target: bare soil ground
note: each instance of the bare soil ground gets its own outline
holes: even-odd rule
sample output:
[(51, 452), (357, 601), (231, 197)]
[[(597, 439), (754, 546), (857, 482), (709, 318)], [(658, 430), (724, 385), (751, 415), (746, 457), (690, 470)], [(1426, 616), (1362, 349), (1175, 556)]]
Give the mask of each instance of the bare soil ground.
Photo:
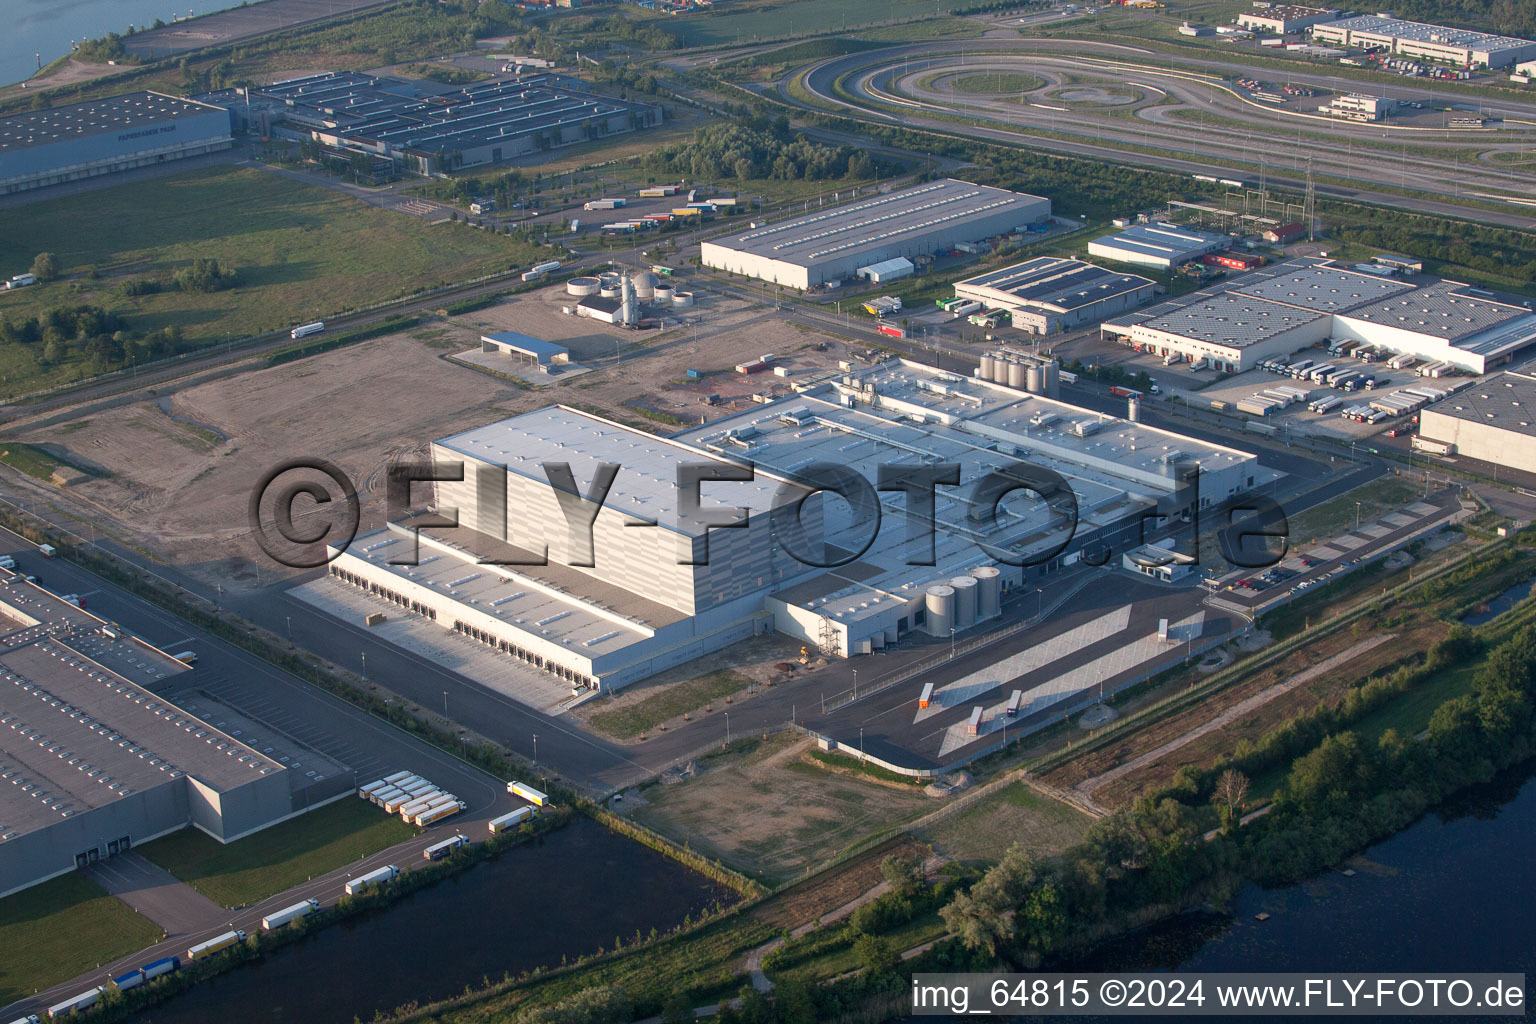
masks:
[(785, 880), (811, 871), (860, 839), (937, 808), (935, 802), (915, 787), (888, 786), (864, 777), (830, 771), (805, 757), (813, 742), (787, 734), (773, 737), (745, 757), (705, 762), (701, 775), (674, 785), (651, 785), (643, 791), (648, 805), (633, 812), (636, 819), (700, 852), (760, 877)]
[[(250, 537), (246, 506), (253, 483), (280, 462), (302, 456), (326, 458), (351, 476), (360, 489), (363, 530), (383, 525), (386, 469), (397, 460), (422, 457), (432, 439), (556, 402), (583, 407), (643, 428), (665, 432), (677, 427), (638, 416), (637, 404), (690, 424), (750, 404), (753, 390), (787, 391), (791, 378), (735, 375), (732, 366), (770, 351), (800, 372), (830, 369), (848, 355), (842, 343), (790, 327), (771, 309), (704, 295), (689, 313), (699, 324), (643, 334), (560, 313), (560, 307), (576, 302), (560, 284), (448, 322), (438, 322), (286, 364), (165, 390), (72, 419), (54, 414), (32, 425), (23, 420), (7, 428), (6, 439), (49, 445), (67, 462), (95, 471), (95, 478), (65, 489), (47, 488), (47, 500), (70, 517), (98, 522), (97, 533), (222, 586), (271, 584), (273, 566)], [(574, 360), (596, 364), (596, 371), (540, 388), (526, 388), (442, 357), (478, 345), (480, 333), (510, 328), (569, 346)], [(6, 470), (0, 474), (0, 492), (36, 504), (40, 486)], [(721, 373), (700, 383), (686, 378), (689, 368)], [(721, 392), (720, 406), (701, 405), (702, 394)], [(626, 356), (614, 365), (615, 341)]]

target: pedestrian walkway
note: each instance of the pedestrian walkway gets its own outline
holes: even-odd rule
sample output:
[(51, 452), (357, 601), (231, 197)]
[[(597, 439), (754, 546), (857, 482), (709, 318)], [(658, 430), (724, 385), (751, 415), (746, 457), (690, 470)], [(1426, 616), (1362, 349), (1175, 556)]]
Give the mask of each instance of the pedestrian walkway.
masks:
[(160, 867), (131, 851), (91, 865), (84, 872), (89, 878), (133, 910), (161, 926), (167, 937), (194, 934), (229, 920), (230, 911), (216, 904)]

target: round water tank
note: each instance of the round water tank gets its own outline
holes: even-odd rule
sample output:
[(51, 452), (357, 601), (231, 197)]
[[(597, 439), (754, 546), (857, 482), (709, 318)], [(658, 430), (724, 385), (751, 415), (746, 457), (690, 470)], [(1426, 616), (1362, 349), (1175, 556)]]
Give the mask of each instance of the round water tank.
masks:
[(1000, 614), (1001, 582), (1001, 572), (996, 566), (982, 566), (973, 570), (972, 575), (977, 579), (977, 601), (976, 616), (978, 621), (995, 617)]
[(980, 363), (976, 376), (984, 380), (991, 380), (994, 370), (995, 359), (991, 354), (981, 356)]
[(686, 291), (675, 291), (672, 300), (675, 307), (685, 308), (694, 306), (694, 297), (693, 293)]
[(1044, 370), (1044, 393), (1049, 397), (1055, 398), (1059, 396), (1059, 365), (1053, 361), (1046, 364)]
[(652, 299), (657, 282), (657, 276), (650, 272), (643, 272), (631, 277), (631, 281), (637, 298), (647, 300)]
[(672, 303), (675, 293), (673, 286), (665, 284), (657, 284), (654, 290), (653, 297), (655, 302), (660, 303)]
[(978, 581), (971, 575), (953, 578), (949, 584), (955, 593), (954, 614), (954, 625), (956, 629), (963, 629), (975, 624), (976, 617)]
[(620, 289), (618, 285), (610, 286), (604, 285), (600, 291), (601, 296), (607, 298), (618, 298), (620, 295)]
[(621, 275), (610, 272), (605, 272), (598, 275), (602, 287), (607, 288), (617, 288), (621, 282)]
[(1044, 375), (1043, 368), (1037, 364), (1027, 366), (1026, 373), (1026, 390), (1035, 394), (1042, 393), (1044, 388)]
[(948, 636), (953, 625), (953, 613), (955, 592), (952, 587), (945, 585), (932, 585), (927, 588), (925, 596), (926, 612), (926, 631), (935, 636)]
[(1024, 389), (1026, 382), (1026, 368), (1023, 363), (1008, 363), (1007, 378), (1007, 382), (1008, 386), (1018, 389)]
[(567, 282), (567, 293), (576, 296), (587, 296), (598, 294), (601, 289), (600, 281), (594, 277), (576, 277)]

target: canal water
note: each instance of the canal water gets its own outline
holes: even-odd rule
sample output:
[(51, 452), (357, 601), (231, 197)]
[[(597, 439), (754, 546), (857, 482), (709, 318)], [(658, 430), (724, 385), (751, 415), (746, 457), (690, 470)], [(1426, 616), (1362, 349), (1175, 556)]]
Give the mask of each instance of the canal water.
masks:
[(112, 32), (125, 33), (131, 25), (146, 27), (158, 18), (168, 22), (194, 13), (204, 14), (238, 5), (239, 0), (5, 0), (0, 6), (6, 17), (6, 32), (0, 35), (0, 85), (25, 80), (41, 65), (46, 65), (69, 52), (72, 42), (103, 37)]
[(367, 915), (323, 928), (257, 962), (235, 968), (132, 1018), (135, 1024), (346, 1024), (413, 1001), (429, 1003), (528, 969), (612, 947), (617, 936), (631, 943), (637, 930), (647, 936), (653, 927), (663, 932), (717, 902), (730, 903), (734, 893), (650, 849), (615, 834), (590, 819), (578, 816), (567, 826)]
[(1529, 596), (1536, 582), (1536, 578), (1513, 585), (1488, 602), (1486, 609), (1464, 615), (1460, 621), (1469, 626), (1481, 625), (1512, 609), (1515, 605)]
[[(1536, 829), (1536, 760), (1456, 797), (1401, 833), (1370, 848), (1347, 864), (1354, 876), (1335, 871), (1296, 885), (1273, 890), (1247, 886), (1234, 901), (1233, 916), (1192, 915), (1105, 947), (1079, 970), (1430, 972), (1456, 971), (1521, 972), (1536, 977), (1536, 872), (1532, 871), (1531, 841)], [(1254, 919), (1262, 911), (1272, 916), (1262, 923)]]

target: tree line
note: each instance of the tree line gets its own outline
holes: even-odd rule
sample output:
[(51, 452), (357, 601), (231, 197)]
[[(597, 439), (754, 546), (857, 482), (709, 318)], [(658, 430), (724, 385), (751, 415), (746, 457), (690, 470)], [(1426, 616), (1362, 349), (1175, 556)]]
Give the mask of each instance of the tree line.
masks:
[(690, 140), (658, 148), (645, 156), (641, 164), (649, 171), (704, 181), (718, 181), (732, 177), (741, 182), (764, 178), (783, 180), (866, 180), (874, 176), (877, 168), (868, 153), (851, 146), (830, 146), (811, 140), (803, 134), (792, 130), (786, 115), (774, 119), (756, 116), (698, 129)]

